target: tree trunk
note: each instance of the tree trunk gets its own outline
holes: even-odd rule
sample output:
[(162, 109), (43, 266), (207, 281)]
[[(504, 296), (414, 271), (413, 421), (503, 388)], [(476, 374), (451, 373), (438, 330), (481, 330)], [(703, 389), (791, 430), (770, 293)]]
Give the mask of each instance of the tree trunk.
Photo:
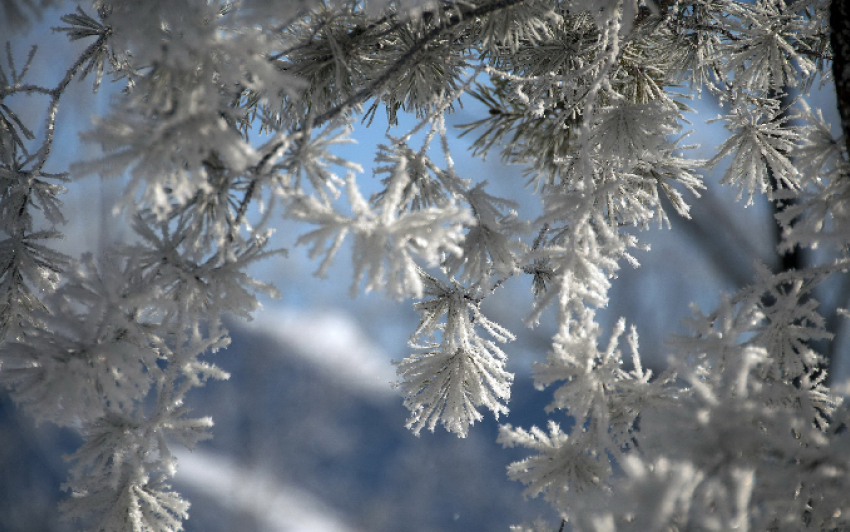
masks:
[(833, 74), (835, 81), (838, 108), (841, 119), (841, 125), (848, 154), (850, 154), (850, 3), (846, 0), (833, 0), (831, 4), (830, 15), (831, 44), (833, 56)]

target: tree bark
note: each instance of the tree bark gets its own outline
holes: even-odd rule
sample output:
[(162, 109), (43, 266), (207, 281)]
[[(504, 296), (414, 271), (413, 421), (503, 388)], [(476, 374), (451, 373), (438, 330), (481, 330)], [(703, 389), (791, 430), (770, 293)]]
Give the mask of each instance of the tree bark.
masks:
[(850, 0), (833, 0), (830, 9), (830, 28), (831, 34), (830, 38), (833, 55), (833, 74), (835, 82), (838, 108), (841, 119), (841, 123), (847, 153), (850, 154)]

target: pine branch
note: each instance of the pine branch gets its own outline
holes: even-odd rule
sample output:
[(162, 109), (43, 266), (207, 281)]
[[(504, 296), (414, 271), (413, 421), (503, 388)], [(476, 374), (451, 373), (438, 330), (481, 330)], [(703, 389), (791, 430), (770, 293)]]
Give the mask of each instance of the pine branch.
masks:
[(460, 7), (457, 13), (452, 12), (436, 26), (419, 39), (397, 60), (365, 88), (361, 89), (343, 102), (314, 118), (312, 122), (314, 127), (320, 126), (326, 122), (333, 120), (373, 97), (377, 97), (386, 84), (396, 73), (404, 70), (414, 63), (427, 46), (435, 40), (461, 24), (500, 10), (529, 1), (530, 0), (499, 0), (478, 7), (472, 8)]

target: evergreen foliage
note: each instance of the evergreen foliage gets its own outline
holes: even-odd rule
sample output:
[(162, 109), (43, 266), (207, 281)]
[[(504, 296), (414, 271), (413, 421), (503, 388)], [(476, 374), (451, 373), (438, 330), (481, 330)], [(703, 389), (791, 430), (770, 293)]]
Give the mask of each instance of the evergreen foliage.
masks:
[[(246, 274), (248, 264), (281, 256), (267, 225), (272, 214), (305, 223), (301, 238), (323, 277), (345, 241), (352, 240), (352, 294), (377, 289), (396, 299), (413, 299), (422, 321), (411, 337), (412, 354), (396, 365), (412, 432), (439, 426), (464, 437), (485, 413), (506, 414), (513, 376), (504, 368), (513, 334), (483, 314), (480, 303), (507, 283), (526, 283), (535, 295), (526, 322), (533, 327), (547, 311), (557, 316), (558, 331), (534, 368), (537, 387), (554, 389), (547, 428), (501, 426), (499, 442), (529, 451), (507, 474), (550, 503), (564, 522), (517, 525), (516, 531), (789, 530), (850, 529), (850, 450), (846, 385), (827, 386), (828, 361), (816, 346), (832, 337), (812, 290), (850, 268), (850, 131), (836, 137), (808, 97), (815, 85), (850, 85), (850, 70), (833, 68), (850, 58), (850, 34), (834, 14), (846, 12), (840, 0), (404, 0), (80, 1), (55, 30), (87, 45), (53, 87), (28, 83), (39, 56), (11, 28), (42, 12), (51, 2), (2, 0), (3, 34), (11, 36), (0, 72), (0, 382), (33, 418), (79, 429), (86, 441), (71, 459), (64, 512), (93, 531), (181, 531), (190, 505), (168, 485), (177, 465), (170, 448), (176, 442), (190, 447), (210, 436), (211, 418), (193, 418), (183, 403), (189, 391), (228, 374), (200, 358), (229, 344), (222, 315), (248, 316), (259, 307), (255, 294), (277, 289)], [(776, 205), (782, 253), (805, 247), (827, 250), (815, 266), (772, 272), (763, 266), (749, 287), (723, 297), (717, 309), (690, 318), (691, 335), (674, 339), (669, 367), (658, 374), (642, 367), (637, 330), (622, 320), (608, 332), (596, 320), (622, 263), (632, 263), (646, 226), (677, 224), (704, 187), (700, 172), (732, 159), (723, 178), (748, 205), (761, 194)], [(67, 216), (60, 197), (73, 178), (90, 174), (128, 180), (121, 206), (136, 237), (93, 256), (69, 257), (51, 249)], [(463, 95), (477, 98), (490, 112), (464, 127), (475, 154), (521, 165), (542, 214), (523, 220), (513, 200), (492, 194), (487, 181), (457, 174), (445, 121)], [(108, 80), (123, 90), (83, 137), (103, 149), (103, 157), (80, 161), (63, 174), (45, 172), (69, 82), (88, 78), (96, 91)], [(368, 199), (361, 192), (362, 169), (333, 150), (384, 111), (393, 125), (401, 112), (417, 116), (417, 125), (400, 137), (388, 135), (375, 157), (383, 189)], [(698, 160), (683, 140), (690, 93), (704, 93), (722, 103), (728, 137), (708, 161)], [(31, 123), (17, 108), (20, 94), (47, 99), (45, 115)], [(847, 123), (850, 101), (839, 98), (839, 110)]]

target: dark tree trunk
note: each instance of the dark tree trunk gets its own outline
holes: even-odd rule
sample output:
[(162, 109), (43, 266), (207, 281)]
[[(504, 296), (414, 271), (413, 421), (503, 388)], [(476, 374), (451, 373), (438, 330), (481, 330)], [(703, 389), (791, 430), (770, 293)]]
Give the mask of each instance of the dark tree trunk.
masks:
[(831, 42), (833, 57), (833, 74), (835, 81), (838, 107), (845, 144), (848, 154), (850, 154), (850, 0), (833, 0), (830, 9), (830, 20)]
[[(837, 104), (846, 152), (850, 157), (850, 0), (832, 0), (830, 8), (830, 41), (833, 58), (833, 74), (836, 90)], [(833, 368), (837, 355), (837, 348), (841, 347), (840, 337), (846, 341), (843, 321), (837, 312), (828, 317), (827, 328), (837, 336), (830, 343), (830, 348), (826, 351), (828, 364)], [(848, 285), (846, 276), (838, 282), (839, 293), (844, 291)]]

